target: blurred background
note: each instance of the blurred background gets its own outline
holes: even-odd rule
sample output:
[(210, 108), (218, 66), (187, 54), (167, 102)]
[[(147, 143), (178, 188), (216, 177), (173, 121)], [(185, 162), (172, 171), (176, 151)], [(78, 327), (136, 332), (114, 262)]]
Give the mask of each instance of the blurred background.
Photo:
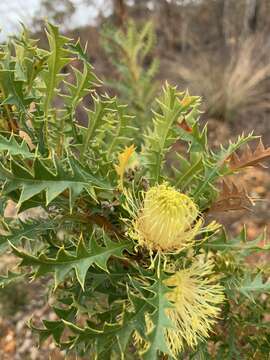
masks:
[[(254, 128), (268, 141), (269, 82), (270, 66), (269, 62), (270, 40), (269, 36), (270, 24), (270, 0), (264, 0), (104, 0), (11, 0), (0, 2), (0, 41), (5, 41), (8, 36), (20, 33), (22, 23), (30, 28), (35, 37), (39, 38), (42, 46), (46, 46), (46, 37), (43, 31), (44, 19), (61, 26), (62, 32), (75, 39), (80, 38), (82, 43), (88, 43), (89, 56), (99, 76), (104, 79), (115, 78), (117, 67), (114, 63), (128, 45), (123, 43), (116, 45), (118, 54), (113, 54), (104, 43), (104, 37), (116, 43), (122, 40), (108, 33), (108, 28), (116, 33), (120, 28), (125, 32), (131, 19), (135, 22), (138, 32), (148, 20), (152, 22), (152, 29), (144, 37), (143, 41), (153, 42), (141, 65), (147, 69), (154, 57), (160, 63), (155, 68), (155, 78), (162, 83), (166, 80), (176, 84), (183, 89), (188, 88), (192, 94), (203, 95), (207, 116), (219, 121), (222, 129), (225, 121), (238, 130), (250, 131)], [(132, 38), (133, 46), (137, 40)]]
[[(21, 30), (21, 22), (31, 29), (32, 37), (40, 39), (40, 46), (47, 47), (47, 42), (44, 27), (44, 19), (60, 26), (63, 33), (74, 39), (80, 38), (83, 45), (88, 43), (88, 54), (98, 76), (104, 83), (103, 89), (112, 95), (117, 94), (141, 123), (149, 120), (151, 108), (155, 107), (154, 98), (159, 92), (162, 84), (166, 81), (176, 85), (182, 90), (189, 89), (190, 94), (203, 96), (202, 123), (209, 122), (209, 141), (214, 148), (243, 132), (247, 133), (253, 130), (256, 135), (261, 135), (265, 146), (270, 145), (270, 0), (77, 0), (1, 0), (0, 5), (0, 42), (5, 42), (9, 36), (17, 36)], [(46, 306), (43, 297), (43, 291), (46, 284), (34, 284), (30, 286), (21, 283), (0, 291), (0, 359), (30, 360), (41, 359), (64, 359), (64, 355), (57, 351), (49, 341), (38, 350), (34, 337), (25, 324), (34, 311), (37, 317), (47, 315), (48, 319), (52, 316)], [(252, 213), (241, 211), (220, 215), (220, 221), (229, 225), (231, 233), (236, 234), (246, 222), (249, 239), (254, 238), (268, 228), (269, 218), (270, 181), (269, 170), (260, 167), (248, 170), (237, 178), (237, 183), (245, 187), (252, 198), (258, 199)], [(14, 260), (8, 255), (0, 264), (0, 271)], [(76, 114), (80, 122), (85, 121), (83, 112)], [(250, 261), (252, 267), (257, 262), (253, 257)]]

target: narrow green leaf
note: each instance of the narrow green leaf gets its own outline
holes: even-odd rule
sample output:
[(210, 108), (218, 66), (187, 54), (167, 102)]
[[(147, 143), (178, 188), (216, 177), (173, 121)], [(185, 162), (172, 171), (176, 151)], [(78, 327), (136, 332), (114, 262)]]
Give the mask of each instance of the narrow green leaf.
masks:
[(47, 61), (48, 66), (47, 70), (43, 72), (43, 78), (45, 83), (46, 89), (44, 100), (44, 109), (45, 117), (48, 118), (49, 109), (53, 98), (59, 83), (63, 79), (63, 75), (61, 75), (61, 71), (64, 66), (70, 61), (70, 50), (65, 47), (70, 41), (70, 39), (60, 35), (58, 27), (51, 24), (47, 24), (47, 29), (46, 31), (50, 49), (49, 54)]

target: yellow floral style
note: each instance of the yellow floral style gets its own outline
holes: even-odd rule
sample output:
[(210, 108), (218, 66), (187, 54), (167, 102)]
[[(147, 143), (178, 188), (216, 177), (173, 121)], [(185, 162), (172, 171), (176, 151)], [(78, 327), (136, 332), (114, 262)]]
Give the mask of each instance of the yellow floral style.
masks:
[(207, 338), (220, 313), (220, 306), (224, 299), (223, 286), (214, 283), (213, 270), (214, 264), (210, 261), (203, 263), (196, 260), (191, 267), (178, 271), (164, 281), (167, 286), (172, 287), (172, 291), (167, 294), (168, 299), (174, 304), (174, 308), (167, 309), (167, 313), (169, 317), (175, 325), (175, 329), (166, 329), (166, 338), (172, 353), (176, 356), (182, 351), (185, 344), (194, 349), (202, 339)]

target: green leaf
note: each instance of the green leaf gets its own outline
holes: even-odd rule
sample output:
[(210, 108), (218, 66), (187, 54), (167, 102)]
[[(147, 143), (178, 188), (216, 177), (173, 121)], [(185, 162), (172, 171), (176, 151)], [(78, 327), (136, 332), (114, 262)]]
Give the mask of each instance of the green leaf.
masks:
[(130, 338), (135, 331), (139, 333), (142, 338), (144, 338), (146, 333), (146, 328), (145, 317), (146, 313), (153, 311), (153, 307), (144, 299), (137, 296), (128, 291), (128, 294), (130, 302), (133, 306), (133, 312), (127, 311), (124, 312), (121, 327), (116, 333), (116, 337), (118, 341), (121, 352), (124, 354), (128, 346)]
[(87, 112), (88, 116), (88, 124), (87, 128), (81, 127), (81, 130), (83, 139), (82, 144), (80, 147), (81, 153), (80, 158), (83, 159), (83, 155), (87, 155), (87, 150), (94, 145), (98, 132), (101, 127), (104, 123), (105, 117), (104, 117), (108, 110), (108, 102), (102, 99), (96, 94), (92, 96), (94, 104), (94, 109), (92, 110), (89, 109)]
[(263, 282), (262, 274), (258, 273), (253, 279), (250, 274), (247, 274), (241, 282), (237, 287), (237, 290), (242, 294), (254, 302), (255, 302), (254, 295), (264, 293), (266, 293), (270, 295), (270, 281)]
[(48, 68), (42, 73), (46, 89), (44, 99), (44, 111), (46, 119), (48, 116), (50, 106), (60, 81), (63, 80), (64, 76), (61, 72), (62, 68), (68, 63), (70, 62), (70, 50), (64, 47), (70, 42), (70, 39), (60, 35), (58, 27), (51, 24), (47, 24), (47, 31), (46, 31), (50, 49), (49, 54), (47, 61)]
[[(104, 352), (104, 351), (109, 353), (107, 358), (110, 359), (111, 349), (113, 345), (112, 340), (112, 334), (109, 330), (107, 335), (106, 331), (96, 329), (87, 325), (83, 328), (78, 326), (72, 322), (67, 321), (63, 320), (63, 322), (75, 335), (75, 337), (71, 339), (72, 347), (77, 346), (82, 343), (85, 343), (84, 348), (93, 349), (94, 354), (100, 357), (100, 353)], [(110, 325), (107, 326), (110, 328)]]
[[(154, 27), (152, 22), (147, 22), (140, 30), (135, 22), (129, 21), (125, 31), (106, 26), (102, 33), (102, 42), (109, 59), (116, 69), (119, 75), (117, 79), (106, 81), (106, 85), (113, 88), (119, 95), (121, 100), (129, 105), (129, 109), (130, 113), (135, 115), (133, 122), (136, 128), (145, 130), (148, 125), (151, 118), (151, 109), (155, 94), (157, 93), (157, 82), (154, 78), (158, 69), (159, 62), (157, 58), (149, 55), (155, 43), (155, 36)], [(141, 139), (137, 137), (134, 139), (136, 145), (141, 145)]]
[(36, 273), (36, 276), (40, 276), (50, 272), (54, 272), (55, 280), (55, 288), (62, 282), (71, 270), (75, 270), (76, 276), (83, 290), (84, 288), (85, 278), (88, 270), (92, 265), (96, 265), (105, 271), (107, 271), (107, 262), (110, 257), (113, 256), (121, 257), (123, 251), (131, 248), (130, 242), (113, 242), (107, 239), (105, 246), (99, 246), (92, 236), (89, 249), (87, 248), (82, 238), (79, 242), (75, 253), (68, 251), (63, 248), (60, 248), (57, 254), (56, 258), (49, 258), (46, 254), (41, 254), (37, 257), (26, 253), (12, 246), (14, 252), (18, 257), (22, 258), (21, 266), (28, 266), (30, 265), (39, 267)]
[(175, 329), (173, 322), (169, 318), (166, 313), (166, 309), (174, 307), (169, 301), (166, 296), (171, 290), (163, 284), (163, 280), (165, 279), (164, 275), (161, 275), (161, 278), (154, 277), (155, 282), (151, 286), (144, 288), (154, 294), (152, 298), (148, 298), (148, 302), (153, 306), (155, 310), (149, 314), (151, 320), (153, 324), (153, 328), (147, 336), (148, 348), (143, 354), (143, 360), (151, 360), (156, 359), (159, 352), (172, 356), (172, 354), (169, 348), (165, 337), (166, 329)]
[(236, 237), (232, 239), (228, 239), (227, 235), (224, 228), (219, 236), (214, 236), (209, 239), (203, 243), (203, 247), (208, 250), (211, 250), (223, 252), (236, 252), (236, 256), (241, 256), (246, 257), (253, 253), (259, 252), (260, 253), (266, 251), (266, 252), (270, 250), (270, 244), (261, 245), (263, 241), (264, 244), (266, 240), (266, 234), (264, 233), (260, 235), (255, 239), (251, 241), (252, 240), (247, 240), (247, 235), (246, 228), (245, 225), (240, 234)]
[(37, 328), (30, 320), (29, 326), (33, 331), (38, 333), (40, 345), (49, 337), (52, 336), (55, 342), (60, 345), (61, 341), (61, 337), (65, 329), (65, 325), (63, 320), (68, 321), (74, 321), (77, 313), (77, 309), (72, 305), (72, 299), (70, 303), (68, 298), (64, 299), (60, 299), (60, 303), (64, 306), (60, 308), (58, 307), (53, 307), (53, 310), (57, 316), (58, 316), (59, 320), (47, 321), (49, 320), (43, 320), (42, 322), (44, 326), (43, 328)]
[(207, 343), (201, 343), (203, 344), (199, 344), (197, 349), (189, 355), (189, 356), (188, 360), (213, 360), (213, 359), (210, 354), (207, 345)]
[(133, 125), (133, 117), (127, 114), (128, 109), (127, 106), (120, 104), (117, 98), (112, 98), (109, 103), (109, 107), (110, 111), (106, 117), (106, 121), (103, 127), (101, 128), (101, 132), (103, 132), (103, 147), (104, 151), (107, 155), (107, 159), (110, 160), (112, 156), (112, 154), (117, 152), (125, 145), (131, 142), (133, 137), (136, 135), (138, 129)]
[(20, 242), (20, 241), (25, 239), (30, 240), (37, 240), (41, 234), (46, 233), (50, 230), (55, 228), (57, 224), (56, 221), (48, 219), (44, 220), (35, 220), (24, 222), (19, 220), (17, 224), (12, 224), (11, 233), (4, 235), (0, 234), (0, 254), (6, 251), (10, 244), (17, 246)]
[(74, 84), (66, 82), (67, 81), (64, 82), (67, 87), (68, 93), (68, 95), (61, 95), (64, 99), (66, 104), (72, 113), (74, 112), (77, 106), (86, 95), (90, 92), (93, 85), (93, 81), (96, 79), (92, 71), (92, 69), (89, 64), (84, 64), (83, 70), (82, 72), (75, 68), (72, 68), (73, 71), (75, 76), (75, 82)]
[(19, 38), (13, 40), (14, 48), (16, 56), (15, 73), (15, 79), (24, 82), (30, 82), (30, 74), (33, 70), (34, 65), (33, 61), (35, 57), (37, 48), (36, 45), (37, 41), (30, 39), (29, 34), (26, 28), (22, 24), (22, 32)]
[[(0, 65), (0, 88), (4, 96), (4, 100), (1, 103), (1, 105), (15, 105), (20, 111), (24, 112), (26, 111), (26, 107), (31, 101), (31, 99), (25, 100), (23, 92), (23, 82), (19, 81), (15, 81), (14, 76), (15, 73), (13, 68), (15, 66), (12, 62), (10, 66), (10, 64), (6, 61)], [(3, 64), (5, 64), (5, 68), (4, 69)]]
[(109, 185), (104, 181), (93, 175), (81, 166), (79, 162), (74, 158), (70, 157), (68, 162), (69, 167), (68, 171), (63, 169), (60, 163), (56, 159), (54, 162), (57, 172), (55, 173), (48, 169), (42, 161), (37, 158), (35, 159), (33, 167), (33, 174), (16, 162), (14, 161), (11, 162), (11, 172), (9, 171), (0, 164), (0, 179), (6, 181), (4, 189), (4, 193), (7, 194), (14, 190), (21, 189), (20, 199), (19, 200), (18, 207), (24, 202), (38, 194), (44, 191), (46, 192), (46, 205), (50, 204), (53, 200), (67, 189), (69, 190), (70, 209), (72, 210), (73, 205), (76, 199), (84, 189), (93, 197), (93, 188), (96, 187), (103, 189), (110, 189)]
[(20, 155), (25, 158), (32, 158), (36, 155), (33, 153), (31, 153), (25, 141), (24, 140), (20, 143), (18, 143), (13, 133), (8, 139), (0, 135), (0, 151), (6, 151), (11, 155)]
[(89, 94), (94, 84), (99, 84), (100, 82), (94, 73), (93, 69), (88, 60), (87, 56), (86, 49), (82, 49), (79, 40), (77, 43), (73, 45), (74, 44), (69, 44), (68, 47), (74, 54), (76, 54), (79, 59), (83, 61), (83, 72), (77, 69), (72, 67), (75, 77), (75, 83), (64, 82), (67, 87), (68, 93), (67, 95), (61, 95), (64, 97), (66, 106), (69, 114), (70, 111), (73, 116), (74, 111), (83, 98), (88, 94)]
[(0, 288), (3, 288), (9, 285), (9, 284), (17, 281), (20, 280), (26, 276), (26, 274), (22, 273), (13, 272), (8, 270), (7, 275), (0, 275)]
[[(180, 188), (182, 192), (192, 181), (194, 177), (195, 177), (199, 174), (204, 170), (203, 157), (200, 153), (197, 157), (193, 157), (189, 163), (186, 159), (188, 164), (182, 171), (181, 167), (179, 172), (179, 170), (177, 170), (175, 181), (175, 187)], [(180, 165), (184, 163), (183, 159)]]
[(101, 97), (96, 94), (92, 96), (95, 108), (87, 110), (88, 120), (88, 127), (79, 127), (82, 135), (82, 145), (78, 146), (81, 151), (81, 160), (85, 154), (87, 156), (90, 150), (94, 151), (96, 156), (101, 153), (105, 155), (103, 156), (110, 161), (112, 160), (112, 154), (118, 151), (122, 145), (126, 145), (130, 140), (130, 138), (136, 130), (132, 125), (132, 117), (126, 113), (126, 106), (119, 104), (116, 98), (110, 98), (108, 95)]
[(143, 157), (146, 167), (149, 172), (149, 177), (153, 184), (154, 183), (159, 182), (162, 172), (165, 160), (165, 156), (169, 151), (174, 143), (176, 142), (178, 134), (177, 127), (177, 121), (181, 122), (183, 120), (183, 116), (187, 114), (189, 110), (198, 105), (198, 99), (194, 97), (188, 104), (181, 103), (181, 98), (183, 101), (185, 94), (177, 92), (177, 89), (166, 84), (163, 90), (163, 96), (157, 100), (160, 108), (160, 112), (154, 112), (153, 130), (149, 132), (145, 136), (145, 144), (143, 153)]
[(201, 181), (191, 194), (194, 200), (198, 202), (200, 196), (209, 191), (209, 187), (212, 187), (214, 182), (221, 176), (225, 176), (228, 172), (226, 168), (226, 161), (229, 157), (233, 153), (240, 147), (250, 141), (254, 139), (252, 133), (246, 136), (242, 135), (238, 137), (235, 143), (230, 142), (229, 146), (227, 148), (221, 147), (220, 151), (216, 154), (212, 152), (205, 160), (205, 168), (204, 175)]
[(46, 339), (47, 339), (51, 336), (53, 337), (54, 341), (58, 344), (60, 343), (61, 337), (65, 328), (64, 323), (60, 320), (49, 321), (47, 320), (43, 320), (42, 322), (44, 326), (44, 328), (36, 328), (31, 321), (29, 325), (31, 329), (32, 330), (38, 333), (39, 337), (39, 341), (41, 345)]

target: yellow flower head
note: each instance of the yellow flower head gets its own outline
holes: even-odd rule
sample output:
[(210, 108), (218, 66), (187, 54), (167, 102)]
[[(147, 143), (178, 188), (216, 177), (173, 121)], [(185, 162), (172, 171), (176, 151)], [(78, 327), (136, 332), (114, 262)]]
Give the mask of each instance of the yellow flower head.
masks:
[(218, 284), (214, 284), (212, 275), (213, 263), (210, 261), (203, 263), (197, 261), (189, 268), (178, 271), (165, 281), (166, 285), (172, 287), (172, 291), (167, 294), (168, 299), (174, 304), (174, 308), (167, 309), (167, 314), (174, 324), (176, 329), (167, 329), (166, 334), (167, 341), (172, 352), (176, 357), (183, 349), (185, 343), (192, 348), (196, 347), (199, 341), (208, 337), (214, 323), (220, 312), (220, 305), (224, 300), (223, 287)]
[(195, 237), (200, 231), (203, 222), (199, 215), (199, 211), (197, 205), (187, 195), (180, 193), (170, 186), (166, 184), (162, 184), (153, 187), (148, 190), (145, 195), (143, 206), (139, 213), (135, 222), (135, 233), (140, 245), (144, 245), (151, 250), (172, 251), (177, 250), (179, 251), (192, 244)]

